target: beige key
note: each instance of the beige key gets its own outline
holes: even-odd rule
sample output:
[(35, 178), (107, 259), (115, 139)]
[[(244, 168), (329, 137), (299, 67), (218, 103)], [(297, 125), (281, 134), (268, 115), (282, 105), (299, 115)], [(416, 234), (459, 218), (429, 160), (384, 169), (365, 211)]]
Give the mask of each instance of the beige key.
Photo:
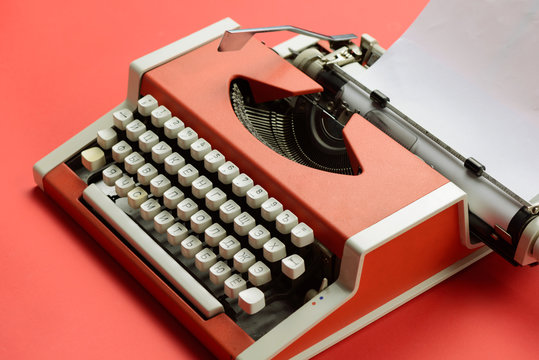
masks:
[(213, 223), (204, 231), (205, 235), (205, 242), (211, 247), (213, 247), (218, 246), (219, 242), (225, 238), (226, 236), (226, 230), (218, 223)]
[(115, 190), (117, 195), (121, 197), (126, 197), (129, 191), (131, 191), (135, 186), (136, 185), (132, 178), (124, 174), (120, 179), (116, 180), (115, 185)]
[(260, 286), (265, 284), (271, 281), (272, 277), (271, 276), (271, 272), (267, 265), (261, 261), (257, 261), (256, 263), (249, 267), (248, 272), (248, 276), (249, 280), (252, 284), (256, 286)]
[(234, 267), (238, 272), (243, 273), (248, 271), (249, 267), (253, 265), (256, 261), (255, 255), (250, 251), (249, 250), (244, 248), (239, 251), (235, 254), (234, 253), (233, 261)]
[(302, 257), (296, 254), (293, 254), (281, 260), (281, 269), (284, 274), (291, 279), (296, 279), (302, 275), (305, 271), (305, 263)]
[(130, 110), (126, 109), (122, 109), (113, 113), (113, 122), (116, 127), (121, 130), (125, 130), (126, 129), (126, 125), (133, 121), (133, 114)]
[(138, 168), (137, 173), (137, 178), (139, 182), (143, 185), (149, 185), (151, 180), (158, 175), (158, 171), (151, 163), (147, 163)]
[(192, 158), (198, 161), (200, 161), (204, 160), (204, 156), (208, 154), (212, 149), (212, 148), (209, 142), (202, 138), (199, 138), (190, 145), (190, 153)]
[(238, 296), (239, 297), (238, 304), (246, 313), (251, 315), (257, 313), (265, 307), (265, 297), (263, 292), (259, 288), (253, 287), (248, 289), (241, 291)]
[(163, 194), (163, 201), (166, 208), (171, 209), (175, 209), (177, 206), (185, 197), (183, 192), (175, 186), (174, 186), (166, 190)]
[(148, 195), (145, 190), (139, 187), (135, 187), (135, 188), (128, 192), (127, 197), (128, 199), (128, 203), (130, 207), (135, 209), (139, 208), (141, 204), (147, 200), (148, 196)]
[(182, 224), (180, 223), (175, 223), (167, 229), (167, 241), (172, 245), (179, 245), (183, 240), (187, 238), (189, 230)]
[(143, 116), (150, 116), (151, 112), (158, 107), (158, 103), (156, 99), (151, 95), (148, 94), (138, 100), (138, 112)]
[(173, 216), (167, 211), (162, 211), (154, 217), (154, 228), (158, 233), (162, 234), (166, 232), (168, 228), (172, 226), (174, 223), (174, 216)]
[(189, 198), (186, 198), (177, 204), (177, 214), (180, 219), (184, 221), (190, 221), (191, 216), (197, 212), (198, 210), (198, 206), (193, 200)]
[(113, 160), (119, 163), (123, 162), (126, 157), (130, 154), (132, 153), (132, 148), (126, 141), (122, 140), (116, 144), (112, 147), (112, 154)]
[(160, 211), (160, 203), (153, 198), (145, 201), (140, 205), (140, 213), (141, 217), (145, 220), (152, 220)]
[(219, 254), (225, 259), (232, 259), (235, 254), (241, 249), (241, 244), (237, 239), (230, 235), (229, 235), (219, 242)]
[(203, 233), (212, 223), (212, 219), (210, 215), (205, 211), (203, 210), (199, 210), (190, 217), (190, 225), (192, 230), (197, 233)]
[(151, 122), (154, 126), (159, 127), (163, 127), (165, 122), (171, 118), (171, 113), (165, 106), (161, 105), (162, 106), (159, 106), (155, 109), (151, 111)]
[(181, 249), (181, 253), (184, 257), (188, 258), (192, 258), (201, 250), (203, 246), (201, 241), (193, 235), (189, 235), (187, 238), (180, 243)]
[(225, 280), (231, 276), (232, 270), (225, 262), (221, 261), (220, 261), (212, 265), (209, 269), (209, 277), (211, 282), (216, 285), (222, 285), (225, 281)]
[(212, 189), (206, 193), (205, 198), (205, 204), (208, 209), (213, 211), (217, 211), (221, 205), (227, 201), (227, 195), (221, 189), (217, 188)]
[(139, 146), (140, 150), (144, 152), (144, 153), (148, 153), (152, 151), (152, 147), (158, 144), (159, 142), (159, 138), (153, 131), (149, 130), (139, 136), (138, 141)]
[(208, 248), (204, 248), (199, 252), (195, 255), (195, 265), (198, 270), (202, 272), (207, 272), (211, 266), (215, 264), (217, 260), (217, 256)]
[(141, 135), (147, 130), (145, 124), (140, 121), (140, 120), (136, 119), (128, 124), (126, 127), (126, 134), (127, 138), (131, 141), (137, 141), (139, 136)]
[(228, 297), (233, 299), (237, 298), (240, 292), (246, 289), (247, 285), (246, 281), (238, 274), (233, 274), (224, 281), (224, 291), (225, 293)]
[(275, 262), (280, 260), (286, 257), (286, 247), (281, 241), (276, 238), (272, 238), (263, 245), (263, 252), (264, 258), (270, 262)]
[(97, 142), (101, 147), (102, 148), (106, 150), (111, 149), (113, 145), (117, 143), (118, 137), (116, 131), (112, 128), (106, 128), (108, 129), (103, 129), (98, 131), (97, 134)]
[(103, 167), (106, 163), (105, 155), (102, 149), (98, 147), (92, 147), (81, 152), (81, 158), (82, 164), (87, 170), (92, 171), (98, 170), (99, 168)]
[(121, 169), (117, 166), (113, 164), (108, 167), (102, 171), (102, 175), (103, 181), (106, 185), (110, 186), (114, 186), (115, 182), (123, 176)]
[(167, 138), (172, 139), (176, 139), (179, 132), (185, 128), (184, 124), (181, 120), (176, 117), (172, 117), (171, 119), (167, 120), (164, 124), (164, 133)]
[(248, 176), (247, 175), (242, 173), (236, 177), (232, 180), (232, 190), (235, 195), (242, 197), (246, 195), (247, 191), (253, 187), (254, 183), (252, 179)]

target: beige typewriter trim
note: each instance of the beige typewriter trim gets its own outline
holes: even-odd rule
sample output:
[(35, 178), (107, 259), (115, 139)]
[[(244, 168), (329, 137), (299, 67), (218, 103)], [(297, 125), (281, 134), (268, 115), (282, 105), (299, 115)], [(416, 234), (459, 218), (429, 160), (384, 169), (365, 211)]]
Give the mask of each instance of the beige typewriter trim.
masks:
[(227, 30), (235, 29), (240, 26), (230, 18), (226, 18), (218, 22), (134, 61), (130, 64), (128, 82), (127, 99), (50, 153), (34, 165), (33, 170), (34, 179), (37, 185), (43, 190), (43, 177), (50, 171), (79, 152), (90, 143), (95, 140), (97, 131), (101, 129), (113, 126), (112, 114), (116, 111), (125, 108), (132, 110), (136, 109), (141, 79), (144, 73), (182, 55), (208, 43), (220, 37)]

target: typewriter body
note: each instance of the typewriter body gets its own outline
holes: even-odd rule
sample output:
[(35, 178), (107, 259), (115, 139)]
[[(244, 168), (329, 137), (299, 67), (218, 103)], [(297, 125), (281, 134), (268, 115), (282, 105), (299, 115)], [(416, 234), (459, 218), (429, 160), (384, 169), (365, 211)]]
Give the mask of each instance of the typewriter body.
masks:
[[(517, 207), (511, 229), (496, 229), (478, 214), (469, 213), (468, 193), (413, 152), (415, 141), (386, 129), (395, 115), (382, 92), (371, 91), (353, 83), (356, 102), (342, 96), (342, 87), (358, 68), (365, 69), (384, 53), (372, 38), (365, 36), (359, 46), (346, 42), (322, 43), (312, 37), (298, 36), (272, 50), (253, 38), (237, 51), (217, 51), (222, 34), (240, 26), (227, 18), (131, 63), (127, 99), (35, 165), (33, 174), (38, 185), (68, 213), (219, 358), (307, 358), (336, 343), (494, 250), (511, 261), (524, 265), (537, 263), (539, 224), (533, 208)], [(460, 167), (481, 176), (481, 165), (471, 159)]]

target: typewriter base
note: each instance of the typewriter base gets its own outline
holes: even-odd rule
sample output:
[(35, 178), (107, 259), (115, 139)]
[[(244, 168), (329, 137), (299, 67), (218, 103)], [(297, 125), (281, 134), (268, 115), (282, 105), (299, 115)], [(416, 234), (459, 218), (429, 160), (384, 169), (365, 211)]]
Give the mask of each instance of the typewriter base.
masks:
[[(107, 227), (97, 220), (93, 221), (94, 216), (79, 200), (80, 195), (86, 186), (66, 165), (61, 164), (44, 178), (44, 191), (53, 198), (81, 224), (84, 228), (185, 326), (192, 332), (219, 358), (250, 358), (249, 351), (258, 347), (256, 343), (223, 314), (205, 321), (179, 296), (173, 291), (115, 236)], [(483, 247), (472, 252), (459, 244), (451, 245), (446, 242), (440, 242), (444, 245), (436, 246), (434, 254), (429, 254), (428, 261), (436, 262), (442, 258), (449, 264), (433, 275), (382, 303), (364, 296), (359, 298), (361, 288), (350, 302), (354, 306), (358, 306), (358, 314), (363, 310), (363, 314), (345, 326), (336, 322), (339, 329), (328, 336), (326, 322), (334, 322), (337, 312), (304, 335), (291, 343), (278, 354), (276, 358), (308, 358), (322, 351), (403, 304), (488, 254), (490, 249)], [(363, 266), (364, 276), (368, 277), (368, 272), (379, 271), (379, 265), (369, 266), (367, 261)], [(364, 304), (355, 304), (351, 301), (362, 298), (367, 300)], [(379, 256), (383, 258), (388, 256), (381, 251)], [(387, 247), (390, 251), (402, 251), (397, 247), (392, 250)], [(382, 304), (370, 309), (371, 304)], [(413, 252), (421, 252), (421, 246)], [(277, 349), (268, 349), (270, 354)], [(397, 260), (396, 266), (403, 266)]]

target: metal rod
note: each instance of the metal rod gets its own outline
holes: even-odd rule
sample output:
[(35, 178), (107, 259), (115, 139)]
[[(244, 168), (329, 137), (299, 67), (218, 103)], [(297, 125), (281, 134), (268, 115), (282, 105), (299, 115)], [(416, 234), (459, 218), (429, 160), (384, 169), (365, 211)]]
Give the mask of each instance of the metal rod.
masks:
[(245, 29), (228, 30), (224, 33), (218, 48), (218, 51), (231, 51), (240, 50), (253, 35), (257, 33), (261, 33), (283, 31), (288, 31), (317, 38), (322, 40), (335, 41), (346, 41), (357, 38), (357, 36), (353, 34), (336, 35), (332, 36), (325, 35), (288, 25), (281, 26), (265, 27)]

